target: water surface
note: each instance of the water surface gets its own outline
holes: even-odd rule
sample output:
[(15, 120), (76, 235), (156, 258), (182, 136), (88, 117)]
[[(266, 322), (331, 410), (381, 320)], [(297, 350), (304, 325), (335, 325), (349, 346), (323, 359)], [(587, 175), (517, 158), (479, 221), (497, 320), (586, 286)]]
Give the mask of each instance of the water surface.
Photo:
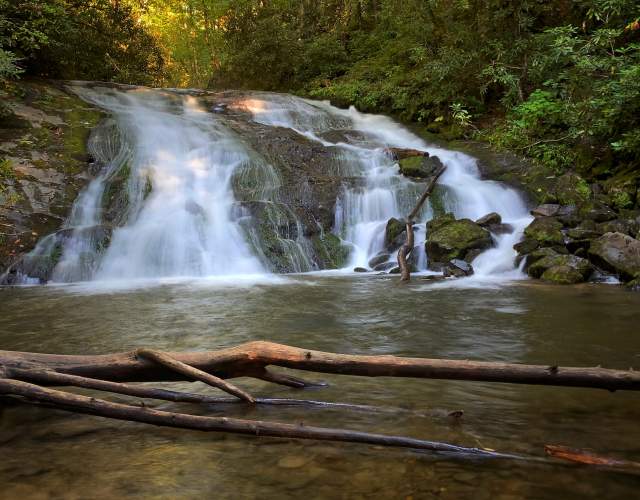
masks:
[[(613, 286), (595, 285), (560, 287), (525, 281), (481, 287), (460, 280), (464, 286), (435, 286), (417, 278), (407, 287), (387, 276), (329, 276), (323, 275), (252, 281), (237, 284), (209, 281), (173, 283), (147, 288), (112, 291), (94, 285), (0, 289), (0, 345), (2, 349), (93, 355), (145, 346), (173, 350), (209, 350), (261, 339), (314, 349), (350, 353), (435, 357), (618, 368), (640, 367), (640, 296)], [(640, 476), (591, 467), (553, 462), (534, 464), (459, 460), (410, 451), (360, 445), (245, 437), (167, 429), (65, 413), (31, 406), (3, 405), (0, 422), (2, 498), (303, 498), (565, 498), (634, 498), (640, 486)], [(212, 407), (158, 403), (162, 409), (349, 428), (413, 436), (542, 457), (545, 443), (592, 449), (604, 455), (640, 461), (640, 397), (637, 393), (466, 382), (353, 377), (301, 374), (330, 382), (327, 388), (299, 391), (248, 379), (237, 379), (237, 384), (259, 396), (290, 397), (368, 404), (394, 410), (371, 412), (287, 407), (250, 407), (240, 404)], [(166, 387), (208, 393), (216, 392), (200, 384), (174, 383)], [(460, 421), (446, 416), (453, 410), (465, 411)]]

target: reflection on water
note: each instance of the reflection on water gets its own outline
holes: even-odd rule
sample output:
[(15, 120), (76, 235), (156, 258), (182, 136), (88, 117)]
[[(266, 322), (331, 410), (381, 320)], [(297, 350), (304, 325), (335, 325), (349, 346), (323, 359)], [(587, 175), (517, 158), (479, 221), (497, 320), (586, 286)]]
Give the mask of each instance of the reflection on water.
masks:
[[(181, 282), (125, 291), (85, 289), (75, 287), (0, 289), (0, 348), (61, 353), (104, 353), (146, 346), (176, 350), (207, 350), (259, 339), (323, 350), (351, 353), (401, 355), (625, 368), (640, 366), (640, 295), (606, 286), (553, 287), (524, 281), (495, 288), (435, 287), (417, 279), (407, 286), (385, 276), (337, 277), (318, 275), (248, 283)], [(301, 498), (425, 498), (634, 498), (640, 486), (640, 476), (573, 465), (449, 461), (429, 454), (367, 446), (241, 437), (156, 428), (23, 406), (4, 405), (0, 422), (2, 498), (104, 498), (139, 497), (164, 498)], [(330, 383), (330, 387), (303, 392), (242, 378), (236, 382), (259, 396), (296, 397), (368, 404), (406, 410), (390, 413), (284, 407), (250, 408), (241, 404), (206, 407), (161, 403), (159, 408), (205, 414), (220, 414), (393, 433), (540, 456), (545, 443), (593, 449), (602, 454), (640, 461), (640, 395), (633, 393), (447, 381), (375, 379), (312, 374)], [(205, 392), (210, 390), (199, 384), (178, 383), (167, 387)], [(447, 418), (447, 412), (461, 408), (465, 413), (460, 423)]]

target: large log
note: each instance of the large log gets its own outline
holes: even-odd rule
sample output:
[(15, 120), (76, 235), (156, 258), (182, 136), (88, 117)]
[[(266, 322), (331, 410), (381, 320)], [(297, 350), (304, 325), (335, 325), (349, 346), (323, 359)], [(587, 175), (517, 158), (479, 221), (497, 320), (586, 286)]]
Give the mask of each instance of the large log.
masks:
[[(180, 353), (166, 353), (181, 362), (221, 378), (231, 378), (245, 376), (265, 379), (266, 367), (277, 366), (314, 372), (375, 377), (402, 377), (475, 381), (596, 388), (610, 390), (640, 390), (640, 372), (608, 369), (597, 367), (568, 367), (460, 360), (351, 355), (303, 349), (269, 342), (257, 341), (215, 351)], [(182, 375), (137, 355), (137, 351), (95, 356), (46, 354), (6, 351), (0, 351), (0, 369), (4, 370), (7, 377), (12, 377), (12, 368), (40, 369), (110, 381), (124, 382), (131, 381), (163, 381), (185, 379)]]

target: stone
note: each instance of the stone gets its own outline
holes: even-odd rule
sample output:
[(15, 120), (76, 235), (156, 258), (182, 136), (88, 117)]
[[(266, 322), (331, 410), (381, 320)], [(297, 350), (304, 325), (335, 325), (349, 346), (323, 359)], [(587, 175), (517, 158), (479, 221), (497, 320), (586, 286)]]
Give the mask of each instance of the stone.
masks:
[(429, 259), (438, 262), (447, 262), (453, 259), (460, 259), (464, 258), (469, 250), (477, 249), (482, 250), (492, 247), (493, 241), (489, 232), (474, 222), (468, 219), (463, 219), (443, 224), (438, 224), (436, 230), (429, 230), (429, 225), (425, 247)]
[(617, 274), (624, 280), (631, 280), (640, 277), (640, 241), (628, 235), (617, 232), (611, 232), (603, 235), (592, 242), (588, 252), (589, 258), (593, 263)]
[(443, 165), (439, 158), (435, 156), (410, 156), (399, 161), (400, 172), (407, 177), (418, 178), (427, 178), (433, 176)]
[(473, 266), (464, 260), (458, 259), (454, 259), (449, 262), (449, 267), (454, 267), (458, 269), (468, 276), (474, 274)]
[(538, 241), (540, 244), (545, 245), (564, 244), (564, 237), (561, 231), (562, 229), (562, 224), (556, 219), (552, 217), (538, 217), (524, 230), (525, 237)]
[(483, 227), (488, 227), (492, 225), (498, 225), (502, 223), (501, 217), (497, 212), (492, 212), (474, 221), (479, 225)]
[(541, 280), (558, 284), (563, 284), (567, 285), (580, 283), (585, 281), (584, 276), (577, 270), (570, 266), (552, 266), (543, 273), (541, 277)]
[(594, 204), (588, 207), (587, 207), (580, 212), (583, 218), (591, 220), (595, 222), (604, 222), (612, 220), (617, 217), (616, 213), (610, 208), (603, 204)]
[(551, 217), (557, 215), (560, 209), (560, 204), (542, 204), (536, 208), (531, 211), (531, 214), (535, 217)]
[(540, 244), (537, 240), (528, 238), (526, 238), (521, 241), (513, 246), (517, 253), (521, 255), (528, 254), (532, 252), (538, 248)]
[(435, 217), (426, 223), (426, 229), (427, 233), (434, 232), (443, 227), (451, 223), (455, 222), (455, 216), (451, 213), (446, 213)]
[(385, 230), (385, 241), (384, 239), (385, 246), (389, 251), (393, 251), (401, 246), (406, 238), (406, 223), (403, 221), (393, 217), (388, 220)]
[(591, 189), (586, 181), (577, 174), (569, 172), (564, 174), (557, 179), (555, 185), (555, 196), (560, 204), (581, 204), (587, 201), (591, 196)]
[(413, 157), (429, 157), (429, 152), (414, 149), (390, 147), (384, 150), (385, 153), (391, 156), (391, 158), (397, 161), (402, 160)]
[(560, 254), (553, 249), (548, 247), (544, 248), (537, 249), (526, 255), (524, 269), (527, 270), (532, 264), (541, 259), (548, 257), (554, 257)]
[(377, 255), (370, 259), (368, 263), (369, 267), (374, 269), (379, 265), (388, 262), (391, 254), (385, 253), (381, 253)]
[(360, 273), (365, 273), (369, 271), (365, 268), (361, 267), (355, 267), (353, 270), (353, 272)]
[(574, 227), (578, 225), (581, 221), (578, 212), (578, 207), (575, 205), (562, 205), (556, 215), (559, 221), (566, 227)]
[[(530, 264), (527, 271), (530, 276), (536, 278), (540, 278), (548, 271), (555, 268), (546, 277), (547, 281), (552, 281), (560, 283), (564, 281), (574, 283), (586, 281), (593, 271), (593, 267), (588, 260), (572, 255), (563, 255), (557, 254), (544, 257)], [(569, 268), (571, 272), (566, 269), (559, 268)]]
[(503, 223), (498, 224), (490, 224), (487, 228), (491, 233), (497, 235), (510, 234), (514, 232), (514, 228), (511, 224)]
[(391, 269), (396, 266), (396, 262), (384, 262), (379, 264), (374, 267), (373, 268), (374, 271), (387, 271)]
[(605, 222), (597, 224), (597, 230), (602, 234), (610, 232), (617, 232), (629, 235), (630, 236), (635, 236), (640, 229), (640, 225), (635, 220), (631, 219), (617, 219)]

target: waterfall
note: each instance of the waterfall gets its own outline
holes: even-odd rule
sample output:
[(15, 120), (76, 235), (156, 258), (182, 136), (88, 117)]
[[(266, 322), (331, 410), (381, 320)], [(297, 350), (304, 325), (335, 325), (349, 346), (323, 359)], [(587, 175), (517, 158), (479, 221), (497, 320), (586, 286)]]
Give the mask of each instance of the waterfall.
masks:
[[(334, 107), (327, 102), (302, 99), (287, 95), (261, 93), (254, 95), (244, 103), (244, 108), (252, 112), (255, 120), (266, 125), (289, 128), (311, 139), (341, 149), (343, 175), (362, 176), (364, 184), (356, 187), (346, 187), (337, 204), (335, 231), (354, 247), (349, 267), (366, 267), (371, 258), (383, 252), (384, 228), (390, 217), (403, 218), (410, 212), (422, 190), (422, 185), (400, 175), (397, 164), (385, 152), (385, 148), (394, 147), (422, 150), (438, 157), (447, 168), (440, 180), (443, 210), (454, 213), (457, 218), (477, 219), (491, 212), (499, 213), (505, 223), (509, 224), (515, 229), (511, 234), (494, 235), (495, 247), (482, 253), (473, 262), (477, 276), (501, 274), (516, 278), (520, 273), (514, 268), (515, 254), (512, 246), (521, 239), (524, 228), (531, 220), (524, 200), (516, 191), (496, 182), (481, 180), (475, 159), (465, 154), (432, 146), (386, 116), (359, 113), (354, 107), (345, 110)], [(424, 222), (433, 216), (433, 207), (428, 202), (419, 217), (420, 223), (416, 233), (417, 261), (418, 268), (425, 270), (427, 260), (424, 251), (425, 232)], [(388, 259), (393, 263), (395, 254)]]
[[(349, 272), (355, 267), (368, 267), (372, 258), (382, 254), (391, 268), (396, 254), (387, 254), (384, 245), (385, 226), (391, 217), (402, 218), (411, 211), (425, 185), (400, 175), (398, 165), (386, 150), (390, 147), (418, 149), (439, 157), (447, 167), (437, 189), (437, 203), (425, 203), (416, 230), (415, 265), (425, 272), (428, 260), (424, 250), (425, 223), (438, 211), (452, 211), (458, 218), (476, 219), (494, 210), (515, 230), (510, 234), (494, 235), (495, 247), (480, 254), (473, 262), (477, 276), (518, 276), (513, 248), (531, 218), (519, 193), (498, 183), (481, 180), (475, 159), (462, 153), (434, 147), (389, 118), (336, 108), (327, 103), (281, 94), (259, 92), (231, 94), (222, 107), (217, 105), (215, 94), (77, 84), (72, 88), (82, 99), (109, 112), (110, 116), (95, 129), (88, 146), (98, 173), (77, 199), (63, 229), (42, 239), (23, 262), (23, 282), (42, 275), (58, 282), (176, 277), (196, 277), (263, 274), (269, 272), (307, 272), (322, 268), (318, 255), (328, 230), (350, 251), (342, 271)], [(246, 120), (267, 129), (284, 130), (331, 151), (331, 171), (318, 173), (343, 180), (335, 205), (333, 228), (323, 227), (316, 221), (302, 223), (276, 165), (251, 147), (244, 129), (232, 120)], [(217, 112), (227, 106), (239, 116)], [(309, 224), (316, 224), (315, 232), (309, 230)]]

